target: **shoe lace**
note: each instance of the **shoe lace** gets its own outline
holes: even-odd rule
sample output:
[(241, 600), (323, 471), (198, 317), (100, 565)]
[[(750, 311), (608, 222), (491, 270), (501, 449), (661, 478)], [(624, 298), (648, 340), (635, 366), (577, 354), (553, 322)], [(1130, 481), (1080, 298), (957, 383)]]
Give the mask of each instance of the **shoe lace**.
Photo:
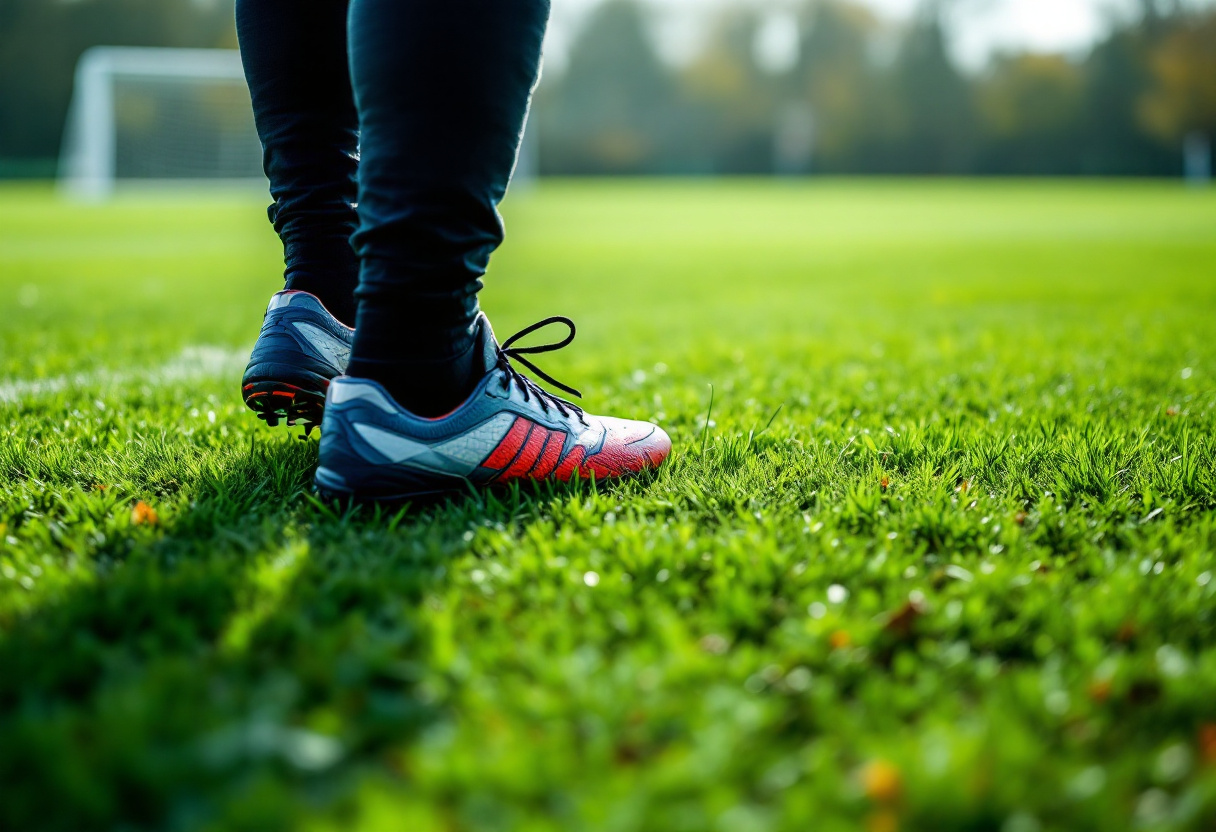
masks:
[[(555, 379), (540, 369), (525, 356), (557, 351), (567, 346), (575, 340), (576, 328), (572, 320), (563, 316), (553, 316), (538, 322), (514, 334), (498, 347), (498, 366), (504, 371), (503, 390), (508, 391), (512, 382), (517, 385), (526, 401), (530, 401), (532, 395), (536, 396), (543, 411), (547, 413), (551, 404), (564, 417), (569, 417), (572, 413), (585, 425), (584, 413), (581, 408), (543, 389), (535, 382), (514, 368), (512, 362), (517, 361), (548, 383), (578, 398), (582, 398), (582, 394), (577, 390)], [(552, 324), (565, 325), (569, 331), (565, 339), (556, 343), (522, 347), (514, 345), (523, 338)]]

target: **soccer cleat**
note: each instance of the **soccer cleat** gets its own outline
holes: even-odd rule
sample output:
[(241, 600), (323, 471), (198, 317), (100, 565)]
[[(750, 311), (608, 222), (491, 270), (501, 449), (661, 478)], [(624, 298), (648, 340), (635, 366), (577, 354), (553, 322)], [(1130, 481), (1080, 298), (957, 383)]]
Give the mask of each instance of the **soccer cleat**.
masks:
[(275, 294), (270, 301), (261, 331), (242, 379), (242, 393), (245, 403), (272, 427), (284, 419), (288, 425), (303, 423), (307, 434), (321, 422), (325, 398), (331, 379), (344, 373), (349, 362), (354, 330), (344, 325), (330, 314), (315, 295), (302, 291), (286, 290)]
[[(670, 454), (671, 442), (665, 431), (650, 423), (594, 416), (544, 390), (512, 366), (516, 360), (548, 382), (578, 397), (579, 393), (544, 374), (524, 356), (566, 347), (574, 338), (574, 324), (565, 318), (550, 318), (519, 333), (499, 347), (484, 314), (478, 318), (478, 337), (486, 372), (469, 398), (453, 412), (436, 420), (418, 417), (404, 409), (375, 381), (344, 376), (332, 380), (325, 408), (316, 485), (322, 497), (393, 502), (480, 486), (539, 480), (567, 481), (579, 477), (616, 478), (658, 467)], [(511, 347), (520, 338), (555, 321), (569, 326), (569, 335), (562, 343), (531, 347)]]

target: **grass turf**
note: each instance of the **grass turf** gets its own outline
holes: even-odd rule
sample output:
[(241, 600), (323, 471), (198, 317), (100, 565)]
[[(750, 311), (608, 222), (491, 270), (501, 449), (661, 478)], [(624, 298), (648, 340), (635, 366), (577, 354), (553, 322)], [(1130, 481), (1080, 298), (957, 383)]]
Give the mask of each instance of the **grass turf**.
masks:
[(581, 339), (544, 366), (585, 391), (589, 410), (657, 420), (674, 436), (676, 455), (656, 477), (620, 485), (498, 493), (390, 515), (325, 506), (308, 495), (316, 444), (258, 424), (237, 399), (238, 377), (277, 273), (276, 245), (256, 196), (132, 197), (102, 208), (68, 207), (41, 188), (0, 189), (0, 605), (0, 827), (15, 829), (305, 829), (1006, 830), (1211, 829), (1216, 823), (1216, 650), (1213, 615), (1216, 532), (1216, 196), (1164, 183), (819, 182), (813, 184), (548, 182), (507, 206), (511, 239), (492, 269), (483, 301), (503, 335), (552, 312), (578, 319)]

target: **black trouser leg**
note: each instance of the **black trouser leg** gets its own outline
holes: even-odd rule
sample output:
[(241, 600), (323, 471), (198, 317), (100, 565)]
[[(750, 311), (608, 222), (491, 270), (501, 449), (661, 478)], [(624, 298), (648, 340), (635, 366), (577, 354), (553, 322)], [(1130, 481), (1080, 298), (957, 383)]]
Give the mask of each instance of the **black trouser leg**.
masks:
[(350, 82), (347, 48), (348, 0), (236, 0), (236, 19), (241, 51), (254, 108), (255, 120), (264, 150), (264, 165), (274, 201), (269, 215), (284, 244), (286, 287), (315, 293), (333, 314), (350, 325), (355, 321), (354, 291), (358, 278), (357, 262), (349, 241), (357, 222), (355, 211), (358, 142), (357, 119)]
[(349, 32), (351, 72), (359, 116), (362, 156), (359, 172), (359, 227), (353, 242), (361, 264), (357, 328), (350, 374), (380, 380), (400, 402), (430, 416), (456, 405), (480, 378), (481, 366), (471, 359), (478, 293), (490, 256), (504, 238), (498, 207), (513, 171), (531, 93), (538, 77), (541, 48), (549, 11), (549, 0), (352, 0)]

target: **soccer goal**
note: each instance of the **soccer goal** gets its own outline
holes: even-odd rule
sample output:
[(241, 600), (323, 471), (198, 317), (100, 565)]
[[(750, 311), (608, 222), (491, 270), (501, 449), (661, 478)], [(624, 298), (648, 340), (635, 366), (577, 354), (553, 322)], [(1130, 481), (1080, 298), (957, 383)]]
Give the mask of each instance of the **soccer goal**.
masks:
[(77, 67), (74, 93), (65, 131), (60, 166), (60, 187), (72, 197), (89, 200), (105, 199), (122, 183), (265, 182), (261, 162), (261, 152), (239, 54), (234, 50), (97, 47), (85, 52)]

